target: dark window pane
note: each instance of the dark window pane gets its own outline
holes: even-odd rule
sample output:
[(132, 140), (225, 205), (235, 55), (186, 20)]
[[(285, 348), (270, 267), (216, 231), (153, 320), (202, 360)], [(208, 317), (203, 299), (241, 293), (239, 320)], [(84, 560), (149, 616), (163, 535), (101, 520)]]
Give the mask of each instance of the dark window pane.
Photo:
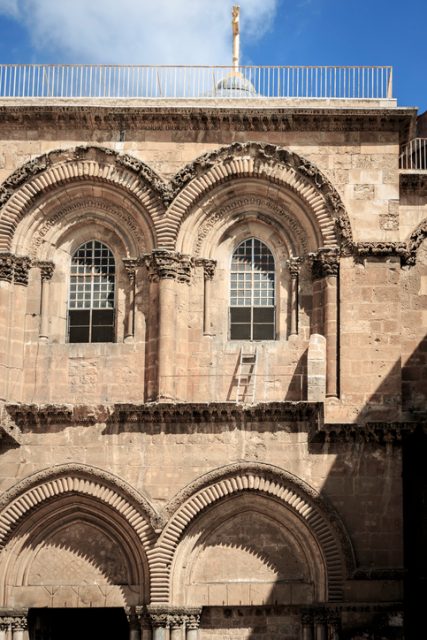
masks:
[(230, 339), (235, 340), (251, 340), (251, 328), (250, 324), (234, 324), (232, 323), (230, 327)]
[(69, 310), (69, 323), (70, 327), (76, 325), (78, 326), (85, 325), (89, 326), (90, 322), (90, 310)]
[(250, 323), (251, 319), (251, 311), (250, 307), (230, 307), (230, 317), (231, 323)]
[(114, 321), (114, 311), (111, 309), (94, 309), (92, 312), (92, 325), (94, 326), (103, 325), (107, 325), (112, 326)]
[(275, 340), (274, 329), (274, 324), (254, 324), (253, 329), (253, 340)]
[(114, 342), (114, 326), (92, 326), (92, 331), (91, 342)]
[(89, 326), (69, 326), (69, 343), (79, 343), (83, 342), (84, 343), (89, 342)]
[(274, 307), (263, 307), (259, 308), (253, 308), (253, 319), (254, 323), (274, 323), (274, 311), (275, 311)]

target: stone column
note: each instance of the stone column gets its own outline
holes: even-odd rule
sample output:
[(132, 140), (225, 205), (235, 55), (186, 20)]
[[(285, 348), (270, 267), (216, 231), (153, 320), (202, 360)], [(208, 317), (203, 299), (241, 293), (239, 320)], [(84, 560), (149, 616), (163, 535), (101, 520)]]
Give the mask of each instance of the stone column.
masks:
[[(12, 321), (11, 318), (13, 280), (14, 262), (14, 255), (8, 252), (0, 252), (0, 307), (1, 311), (0, 316), (0, 360), (3, 365), (8, 365), (10, 345), (9, 346), (8, 332)], [(5, 398), (8, 393), (7, 388), (8, 382), (9, 370), (4, 368), (0, 375), (0, 397)]]
[(129, 607), (126, 611), (126, 615), (128, 620), (129, 628), (129, 640), (141, 640), (140, 623), (139, 617), (136, 611), (136, 607)]
[(178, 614), (171, 614), (169, 617), (170, 636), (170, 640), (183, 640), (183, 627), (184, 619), (182, 615)]
[(168, 608), (166, 607), (162, 608), (158, 607), (148, 607), (148, 611), (149, 617), (151, 623), (152, 631), (152, 640), (167, 640), (167, 636), (169, 619)]
[(326, 617), (326, 612), (322, 609), (318, 609), (320, 610), (314, 612), (314, 623), (315, 633), (314, 640), (328, 640), (327, 634)]
[(36, 264), (40, 268), (41, 282), (41, 293), (40, 316), (40, 321), (39, 340), (48, 341), (49, 333), (49, 284), (54, 272), (55, 266), (53, 262), (49, 261), (41, 261)]
[(128, 311), (125, 323), (125, 331), (124, 342), (132, 342), (134, 338), (135, 326), (135, 291), (136, 269), (138, 265), (137, 259), (123, 259), (123, 263), (129, 280), (128, 299)]
[(196, 608), (187, 610), (186, 617), (186, 640), (198, 640), (199, 635), (199, 631), (201, 612), (201, 608)]
[(159, 283), (158, 355), (158, 369), (157, 373), (158, 387), (158, 400), (171, 401), (175, 399), (175, 385), (174, 366), (176, 354), (176, 338), (177, 330), (175, 313), (176, 291), (176, 283), (190, 283), (192, 264), (191, 258), (178, 253), (162, 250), (156, 250), (146, 257), (146, 264), (149, 270), (150, 279)]
[(8, 631), (10, 627), (11, 623), (11, 618), (10, 618), (6, 616), (0, 616), (0, 640), (7, 640)]
[(341, 623), (341, 617), (339, 609), (331, 609), (326, 612), (328, 633), (327, 636), (328, 640), (339, 640), (339, 634)]
[(303, 610), (301, 615), (302, 631), (302, 640), (314, 640), (313, 635), (313, 612), (310, 610)]
[(319, 250), (313, 262), (313, 278), (317, 279), (321, 278), (323, 283), (323, 333), (326, 339), (326, 359), (327, 363), (326, 378), (326, 397), (338, 397), (338, 391), (338, 286), (339, 264), (339, 250), (335, 247)]
[(299, 285), (299, 276), (300, 266), (303, 260), (301, 257), (292, 257), (286, 261), (287, 266), (289, 270), (291, 278), (290, 305), (291, 309), (291, 314), (289, 331), (289, 335), (298, 335), (298, 315), (299, 305), (298, 301)]
[(12, 617), (11, 630), (12, 628), (12, 640), (26, 640), (27, 634), (26, 635), (27, 625), (27, 618), (25, 615), (23, 615)]
[(198, 259), (194, 262), (196, 266), (202, 266), (204, 273), (204, 283), (203, 306), (203, 331), (204, 335), (214, 335), (213, 325), (211, 316), (213, 296), (212, 298), (213, 279), (217, 262), (215, 260), (205, 259)]

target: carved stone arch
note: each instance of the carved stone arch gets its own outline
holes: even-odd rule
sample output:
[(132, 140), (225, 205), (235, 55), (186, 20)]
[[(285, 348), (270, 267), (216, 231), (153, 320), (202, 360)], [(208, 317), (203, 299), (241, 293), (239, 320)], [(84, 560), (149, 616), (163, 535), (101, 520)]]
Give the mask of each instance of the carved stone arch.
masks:
[(10, 250), (14, 233), (17, 226), (29, 210), (36, 206), (40, 198), (62, 186), (73, 184), (98, 184), (114, 186), (138, 204), (141, 211), (146, 211), (155, 228), (164, 213), (169, 197), (169, 186), (150, 168), (144, 162), (125, 154), (120, 154), (108, 148), (88, 146), (61, 150), (54, 150), (27, 163), (18, 169), (7, 178), (0, 187), (0, 220), (2, 227), (2, 237), (0, 241), (0, 251)]
[[(41, 547), (54, 537), (56, 547), (61, 546), (61, 530), (67, 531), (66, 523), (75, 523), (86, 531), (98, 530), (101, 537), (107, 541), (113, 560), (115, 547), (124, 569), (118, 580), (119, 586), (123, 581), (135, 580), (135, 584), (144, 590), (147, 600), (149, 596), (151, 567), (149, 552), (155, 543), (158, 516), (146, 497), (112, 474), (87, 465), (65, 464), (41, 471), (23, 480), (3, 495), (0, 502), (0, 548), (3, 552), (3, 575), (13, 584), (25, 586), (28, 574)], [(85, 554), (85, 543), (79, 544), (72, 546), (72, 553), (90, 563), (90, 555)], [(133, 598), (131, 585), (122, 588), (124, 603)], [(7, 598), (5, 582), (0, 585), (3, 599)]]
[(168, 520), (156, 546), (150, 553), (153, 559), (152, 590), (153, 602), (167, 602), (170, 596), (170, 571), (178, 545), (185, 536), (188, 528), (201, 513), (223, 500), (228, 500), (231, 496), (250, 492), (272, 499), (291, 512), (292, 517), (296, 517), (306, 531), (308, 536), (314, 538), (321, 552), (325, 564), (327, 599), (331, 601), (342, 601), (344, 580), (354, 571), (355, 560), (351, 542), (343, 524), (334, 510), (317, 491), (295, 476), (274, 466), (260, 463), (238, 463), (212, 471), (184, 488), (166, 508), (162, 516)]
[(113, 508), (131, 523), (143, 545), (149, 548), (153, 543), (158, 520), (158, 515), (145, 496), (114, 475), (94, 467), (80, 464), (65, 464), (55, 466), (38, 472), (24, 479), (3, 494), (0, 501), (0, 550), (12, 534), (14, 528), (22, 518), (39, 505), (56, 497), (72, 493), (77, 494), (90, 495)]
[(253, 177), (261, 180), (270, 185), (277, 185), (294, 193), (312, 216), (321, 238), (320, 246), (347, 246), (352, 244), (352, 236), (349, 218), (341, 198), (331, 183), (314, 164), (291, 151), (276, 145), (250, 142), (232, 144), (201, 156), (185, 167), (172, 179), (172, 191), (175, 197), (159, 227), (159, 245), (172, 248), (182, 222), (202, 198), (218, 185), (244, 177)]
[(408, 243), (408, 254), (406, 260), (407, 264), (412, 265), (416, 265), (417, 256), (417, 252), (419, 248), (423, 242), (427, 237), (427, 219), (421, 220), (421, 222), (411, 234)]

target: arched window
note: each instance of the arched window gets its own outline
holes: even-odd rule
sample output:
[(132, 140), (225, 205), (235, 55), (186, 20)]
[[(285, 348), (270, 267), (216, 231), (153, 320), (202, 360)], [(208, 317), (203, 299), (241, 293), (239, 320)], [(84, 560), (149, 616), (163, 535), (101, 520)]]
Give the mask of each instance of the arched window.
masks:
[(114, 329), (115, 281), (115, 263), (113, 254), (108, 247), (96, 240), (92, 240), (79, 247), (72, 257), (71, 263), (68, 318), (69, 342), (114, 342)]
[(242, 242), (235, 250), (232, 257), (230, 280), (230, 339), (249, 340), (275, 340), (275, 267), (273, 255), (267, 246), (259, 240), (251, 238)]

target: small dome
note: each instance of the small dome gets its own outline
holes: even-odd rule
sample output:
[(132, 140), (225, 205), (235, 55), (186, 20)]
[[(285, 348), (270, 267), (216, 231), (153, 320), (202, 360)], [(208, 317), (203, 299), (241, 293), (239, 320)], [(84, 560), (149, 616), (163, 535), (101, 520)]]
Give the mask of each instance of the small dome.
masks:
[(214, 95), (224, 97), (253, 97), (257, 95), (256, 91), (252, 83), (248, 80), (239, 72), (232, 72), (216, 84)]

